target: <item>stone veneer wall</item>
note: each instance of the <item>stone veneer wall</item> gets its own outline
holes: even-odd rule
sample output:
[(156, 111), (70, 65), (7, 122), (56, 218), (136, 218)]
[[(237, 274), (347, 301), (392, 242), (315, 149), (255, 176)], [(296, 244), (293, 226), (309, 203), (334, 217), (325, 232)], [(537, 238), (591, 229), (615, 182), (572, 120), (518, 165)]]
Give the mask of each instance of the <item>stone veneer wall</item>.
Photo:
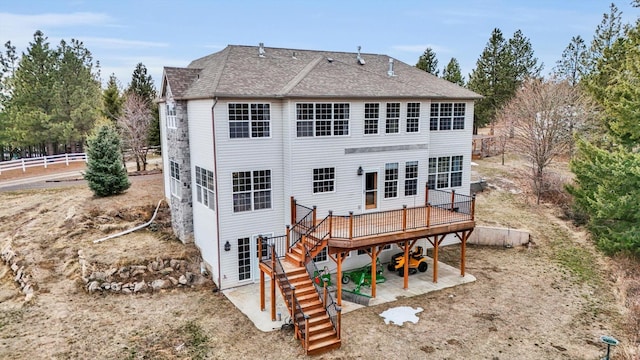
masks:
[(179, 190), (182, 198), (171, 196), (170, 204), (172, 219), (172, 227), (177, 237), (184, 243), (193, 242), (193, 218), (191, 180), (191, 170), (188, 126), (187, 111), (187, 105), (185, 101), (175, 101), (177, 129), (167, 129), (167, 151), (169, 160), (178, 163), (180, 168), (180, 176), (181, 186)]

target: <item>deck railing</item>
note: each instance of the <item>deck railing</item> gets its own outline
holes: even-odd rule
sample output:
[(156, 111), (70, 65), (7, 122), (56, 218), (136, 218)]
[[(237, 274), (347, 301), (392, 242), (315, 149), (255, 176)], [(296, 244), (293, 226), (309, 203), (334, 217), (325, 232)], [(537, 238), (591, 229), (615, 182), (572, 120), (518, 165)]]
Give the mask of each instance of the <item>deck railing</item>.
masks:
[(273, 270), (278, 281), (277, 281), (286, 304), (289, 311), (290, 318), (294, 325), (296, 335), (301, 337), (305, 346), (306, 351), (308, 348), (308, 316), (304, 312), (295, 294), (295, 287), (291, 285), (287, 277), (281, 262), (277, 255), (274, 245), (270, 245), (271, 253), (275, 255), (272, 260), (274, 268)]

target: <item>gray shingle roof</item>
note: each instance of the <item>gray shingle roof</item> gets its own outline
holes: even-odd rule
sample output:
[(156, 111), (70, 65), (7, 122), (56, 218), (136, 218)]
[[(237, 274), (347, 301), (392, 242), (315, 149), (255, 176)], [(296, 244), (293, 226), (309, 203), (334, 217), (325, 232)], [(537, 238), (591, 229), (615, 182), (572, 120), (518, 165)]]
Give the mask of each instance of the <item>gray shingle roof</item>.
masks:
[(369, 54), (360, 54), (366, 63), (360, 66), (354, 53), (273, 48), (265, 48), (265, 56), (260, 58), (257, 46), (242, 46), (230, 45), (221, 51), (193, 61), (187, 68), (165, 68), (165, 75), (175, 98), (248, 97), (339, 97), (372, 98), (426, 98), (479, 99), (480, 95), (397, 60), (394, 60), (394, 76), (388, 76), (389, 57), (385, 55)]

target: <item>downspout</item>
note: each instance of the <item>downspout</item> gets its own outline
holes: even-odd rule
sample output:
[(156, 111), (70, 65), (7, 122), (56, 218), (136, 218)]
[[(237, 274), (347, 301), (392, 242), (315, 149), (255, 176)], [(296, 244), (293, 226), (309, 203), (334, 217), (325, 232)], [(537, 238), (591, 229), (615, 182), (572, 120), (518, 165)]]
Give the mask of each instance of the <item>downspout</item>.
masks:
[(220, 189), (218, 185), (218, 181), (219, 175), (217, 165), (217, 154), (216, 139), (215, 122), (214, 109), (218, 101), (217, 97), (215, 97), (214, 102), (211, 108), (212, 133), (213, 141), (213, 147), (214, 165), (213, 163), (215, 175), (214, 178), (216, 193), (215, 199), (216, 213), (216, 231), (218, 251), (217, 250), (218, 259), (217, 263), (218, 271), (218, 288), (221, 289), (222, 287), (221, 280), (222, 276), (221, 271), (221, 253), (222, 251), (220, 245), (220, 221), (219, 217), (220, 211), (218, 197), (219, 199)]

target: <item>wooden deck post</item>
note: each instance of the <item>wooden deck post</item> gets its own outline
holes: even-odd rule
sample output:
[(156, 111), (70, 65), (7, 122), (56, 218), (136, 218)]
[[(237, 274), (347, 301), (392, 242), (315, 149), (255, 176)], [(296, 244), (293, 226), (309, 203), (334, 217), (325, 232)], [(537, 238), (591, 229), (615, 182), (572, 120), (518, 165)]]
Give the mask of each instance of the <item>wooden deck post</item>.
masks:
[(426, 209), (426, 227), (429, 228), (430, 226), (430, 219), (431, 205), (428, 203), (427, 202)]
[(451, 192), (451, 211), (454, 211), (455, 205), (455, 189), (452, 189)]
[(332, 215), (333, 211), (331, 210), (330, 209), (328, 213), (329, 215), (329, 220), (328, 227), (329, 225), (328, 238), (331, 239), (332, 237)]
[(428, 206), (429, 202), (429, 188), (428, 184), (429, 183), (425, 184), (425, 206)]
[(379, 253), (379, 248), (381, 248), (377, 246), (373, 246), (371, 249), (371, 254), (370, 254), (372, 259), (371, 272), (371, 290), (372, 298), (376, 298), (376, 292), (377, 266), (377, 257)]
[(290, 225), (286, 225), (286, 242), (287, 246), (285, 250), (285, 252), (288, 252), (291, 246), (290, 235)]
[(312, 223), (314, 228), (317, 224), (317, 217), (316, 219), (317, 213), (317, 208), (314, 204), (312, 212), (313, 221)]
[(336, 306), (337, 318), (337, 325), (336, 323), (337, 329), (337, 338), (340, 339), (341, 337), (341, 315), (342, 309), (340, 306)]
[(266, 304), (265, 293), (265, 273), (260, 268), (260, 311), (264, 311), (266, 307), (265, 302)]
[(405, 240), (404, 245), (404, 287), (403, 287), (406, 291), (408, 288), (408, 284), (409, 268), (408, 263), (409, 265), (409, 242)]
[(352, 240), (353, 238), (353, 211), (349, 211), (349, 239)]
[(275, 243), (269, 246), (271, 246), (271, 255), (272, 253), (271, 260), (272, 265), (271, 280), (271, 288), (270, 286), (271, 294), (271, 311), (272, 321), (276, 321), (276, 295), (275, 286), (276, 278), (275, 280), (276, 268), (275, 264), (276, 262), (276, 257), (272, 255), (275, 254)]
[(342, 304), (342, 280), (341, 282), (342, 276), (342, 252), (336, 253), (337, 257), (337, 280), (336, 278), (337, 286), (337, 293), (336, 295), (337, 299), (337, 303), (340, 307)]
[(465, 266), (466, 246), (466, 242), (468, 237), (470, 233), (469, 231), (464, 231), (463, 234), (461, 244), (461, 263), (460, 268), (461, 272), (461, 276), (465, 277)]
[(438, 258), (439, 240), (438, 235), (434, 235), (434, 241), (432, 245), (434, 246), (433, 261), (433, 283), (437, 283), (438, 275)]
[(476, 198), (475, 193), (472, 197), (471, 210), (471, 220), (475, 220), (475, 208)]
[(291, 224), (296, 224), (297, 222), (296, 205), (296, 201), (294, 197), (292, 196), (290, 197), (291, 215)]
[(403, 213), (402, 224), (402, 228), (403, 232), (405, 232), (407, 228), (407, 205), (403, 205)]

